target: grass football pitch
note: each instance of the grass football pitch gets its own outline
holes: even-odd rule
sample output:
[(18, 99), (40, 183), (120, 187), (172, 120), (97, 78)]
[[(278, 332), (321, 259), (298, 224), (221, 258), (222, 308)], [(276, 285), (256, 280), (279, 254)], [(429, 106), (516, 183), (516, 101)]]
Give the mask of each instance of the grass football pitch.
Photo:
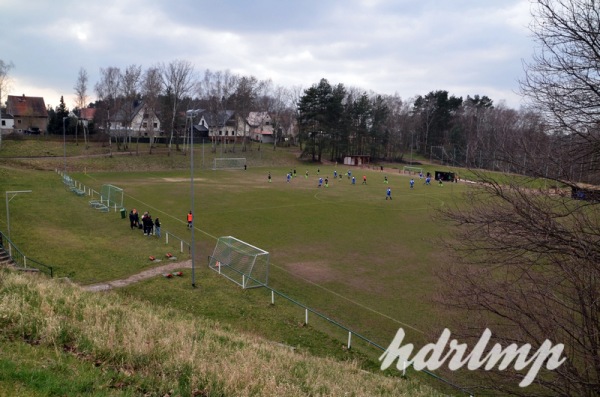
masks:
[[(198, 243), (198, 262), (204, 267), (218, 236), (230, 235), (271, 252), (270, 286), (366, 334), (377, 331), (379, 338), (392, 337), (399, 325), (421, 334), (435, 325), (438, 314), (431, 300), (439, 281), (435, 275), (435, 268), (447, 258), (438, 239), (446, 234), (445, 227), (431, 219), (436, 208), (451, 204), (465, 187), (461, 184), (427, 185), (417, 178), (414, 189), (409, 188), (409, 177), (398, 173), (353, 169), (356, 185), (346, 175), (347, 169), (326, 166), (296, 168), (297, 176), (288, 183), (286, 177), (288, 168), (219, 171), (203, 170), (195, 172), (194, 194), (195, 238)], [(80, 181), (93, 184), (112, 183), (125, 189), (125, 206), (150, 213), (161, 218), (164, 231), (168, 230), (188, 241), (190, 232), (185, 228), (185, 215), (191, 207), (190, 173), (163, 173), (139, 173), (74, 175)], [(329, 178), (328, 186), (318, 187), (318, 178)], [(114, 220), (120, 228), (126, 228), (127, 221)], [(386, 200), (387, 187), (392, 189), (392, 200)], [(266, 178), (269, 171), (273, 177), (270, 184)], [(363, 175), (367, 177), (367, 184), (362, 183)], [(333, 178), (334, 171), (338, 171), (338, 178)], [(388, 184), (384, 184), (384, 176), (388, 177)]]
[[(442, 282), (435, 272), (448, 258), (439, 240), (448, 234), (448, 226), (431, 219), (437, 209), (457, 202), (466, 188), (463, 183), (426, 186), (416, 175), (414, 190), (409, 187), (410, 177), (399, 173), (397, 169), (371, 170), (352, 167), (355, 185), (347, 176), (348, 167), (299, 165), (294, 178), (287, 182), (286, 175), (293, 167), (250, 167), (246, 170), (215, 171), (201, 168), (194, 171), (194, 219), (198, 289), (192, 289), (189, 278), (166, 282), (161, 277), (126, 288), (122, 292), (160, 303), (181, 306), (207, 313), (224, 322), (240, 323), (248, 331), (272, 335), (278, 333), (263, 324), (274, 314), (266, 290), (241, 291), (239, 287), (205, 268), (218, 236), (230, 235), (270, 252), (270, 286), (385, 347), (389, 344), (399, 327), (404, 328), (411, 342), (422, 342), (443, 326), (445, 313), (435, 306), (433, 299)], [(122, 278), (153, 266), (148, 256), (164, 257), (164, 251), (176, 249), (130, 229), (128, 219), (121, 219), (119, 212), (99, 213), (89, 208), (86, 199), (67, 191), (57, 173), (27, 170), (14, 173), (3, 170), (6, 190), (33, 189), (29, 197), (19, 194), (10, 206), (12, 239), (29, 256), (54, 266), (58, 277), (67, 276), (79, 283), (88, 284)], [(191, 206), (190, 171), (142, 172), (81, 172), (69, 174), (76, 180), (99, 191), (102, 184), (110, 183), (125, 189), (124, 205), (128, 212), (132, 208), (161, 218), (163, 235), (168, 231), (189, 241), (190, 236), (185, 217)], [(287, 308), (294, 328), (305, 320), (303, 311)], [(235, 294), (242, 294), (250, 305), (245, 308), (235, 307)], [(330, 330), (341, 346), (347, 337), (339, 330)], [(319, 178), (328, 178), (328, 186), (317, 187)], [(392, 200), (385, 200), (388, 186), (392, 191)], [(282, 336), (284, 343), (294, 343)], [(272, 183), (266, 178), (270, 171)], [(384, 175), (390, 183), (384, 185)]]

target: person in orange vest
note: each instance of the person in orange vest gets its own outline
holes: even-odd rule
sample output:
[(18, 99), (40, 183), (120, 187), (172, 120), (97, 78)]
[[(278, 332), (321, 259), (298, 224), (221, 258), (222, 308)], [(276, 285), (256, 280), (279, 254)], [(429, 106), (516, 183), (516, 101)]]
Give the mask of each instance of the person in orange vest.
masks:
[(192, 224), (193, 218), (192, 211), (189, 211), (189, 213), (187, 215), (188, 228), (192, 229)]

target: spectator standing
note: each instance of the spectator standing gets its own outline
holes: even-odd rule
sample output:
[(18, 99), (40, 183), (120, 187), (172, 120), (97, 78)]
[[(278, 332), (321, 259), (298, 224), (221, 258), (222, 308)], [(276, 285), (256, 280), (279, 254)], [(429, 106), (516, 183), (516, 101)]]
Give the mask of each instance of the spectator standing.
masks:
[(154, 228), (155, 234), (159, 239), (161, 236), (161, 224), (159, 218), (157, 217), (154, 222)]

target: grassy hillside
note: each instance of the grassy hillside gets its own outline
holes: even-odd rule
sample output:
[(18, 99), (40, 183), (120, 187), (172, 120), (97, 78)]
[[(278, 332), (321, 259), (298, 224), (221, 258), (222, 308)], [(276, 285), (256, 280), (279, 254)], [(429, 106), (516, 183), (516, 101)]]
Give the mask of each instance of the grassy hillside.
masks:
[(14, 396), (71, 395), (218, 396), (298, 396), (302, 395), (343, 396), (427, 396), (437, 394), (429, 388), (415, 382), (362, 371), (355, 363), (314, 357), (248, 334), (240, 334), (231, 328), (201, 317), (184, 314), (180, 311), (123, 298), (116, 294), (93, 294), (69, 283), (3, 270), (0, 274), (0, 343), (3, 353), (0, 359), (0, 394)]

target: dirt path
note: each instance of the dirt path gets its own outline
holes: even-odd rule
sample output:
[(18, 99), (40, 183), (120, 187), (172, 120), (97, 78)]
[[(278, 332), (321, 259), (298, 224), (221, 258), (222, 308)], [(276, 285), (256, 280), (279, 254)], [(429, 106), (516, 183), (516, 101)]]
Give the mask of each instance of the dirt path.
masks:
[(125, 279), (115, 280), (102, 283), (81, 286), (85, 290), (96, 292), (109, 290), (115, 288), (123, 287), (131, 284), (137, 282), (170, 272), (177, 269), (191, 268), (191, 260), (180, 262), (173, 262), (152, 268), (133, 275)]

